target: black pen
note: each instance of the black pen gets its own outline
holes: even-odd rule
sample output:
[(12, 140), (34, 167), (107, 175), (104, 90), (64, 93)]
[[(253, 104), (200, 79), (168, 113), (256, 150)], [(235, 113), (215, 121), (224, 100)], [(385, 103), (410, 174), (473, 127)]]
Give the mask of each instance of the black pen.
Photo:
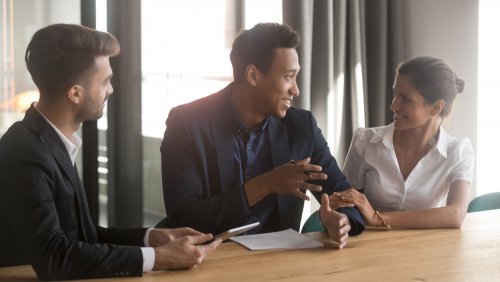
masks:
[[(309, 177), (312, 177), (311, 172), (306, 170), (304, 170), (301, 172)], [(292, 164), (296, 164), (295, 160), (291, 160), (290, 163)]]

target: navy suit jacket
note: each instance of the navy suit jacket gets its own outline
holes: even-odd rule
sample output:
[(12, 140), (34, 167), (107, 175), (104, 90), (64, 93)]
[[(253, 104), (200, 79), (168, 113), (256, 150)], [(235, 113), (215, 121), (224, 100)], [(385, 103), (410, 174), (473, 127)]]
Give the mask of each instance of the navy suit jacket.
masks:
[(143, 257), (139, 246), (143, 244), (145, 229), (121, 230), (94, 226), (90, 217), (83, 187), (63, 142), (52, 127), (32, 105), (23, 120), (12, 125), (0, 141), (0, 266), (31, 264), (39, 278), (44, 280), (86, 278), (120, 276), (135, 276), (142, 275)]
[[(204, 232), (217, 234), (228, 229), (248, 223), (252, 215), (243, 188), (239, 183), (239, 166), (235, 165), (233, 140), (235, 132), (229, 105), (232, 83), (219, 92), (193, 102), (171, 109), (166, 123), (167, 127), (161, 147), (163, 191), (167, 217), (159, 226), (179, 227), (188, 226)], [(328, 194), (351, 187), (330, 152), (326, 141), (311, 112), (290, 107), (284, 119), (269, 116), (268, 131), (273, 168), (295, 160), (311, 157), (311, 163), (321, 165), (329, 180), (318, 182)], [(291, 228), (299, 230), (304, 201), (292, 195), (276, 195), (278, 208), (279, 224), (275, 229), (280, 230)], [(349, 216), (351, 224), (351, 235), (356, 235), (364, 230), (364, 221), (357, 208), (344, 208), (340, 210)], [(313, 193), (316, 198), (320, 199), (320, 193)]]

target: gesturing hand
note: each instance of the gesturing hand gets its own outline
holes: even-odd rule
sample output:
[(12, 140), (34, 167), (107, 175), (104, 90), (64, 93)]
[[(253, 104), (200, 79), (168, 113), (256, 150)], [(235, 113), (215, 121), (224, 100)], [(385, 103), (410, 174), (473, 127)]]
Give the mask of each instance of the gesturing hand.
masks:
[(183, 228), (169, 229), (152, 229), (149, 235), (149, 246), (154, 247), (160, 246), (166, 244), (171, 241), (184, 236), (194, 236), (204, 234), (200, 232), (188, 227)]
[(175, 239), (164, 245), (154, 248), (155, 252), (155, 264), (153, 270), (159, 270), (182, 269), (195, 267), (203, 261), (206, 256), (220, 245), (221, 241), (219, 238), (209, 244), (199, 245), (209, 240), (213, 237), (211, 234), (201, 234), (203, 235), (187, 236)]
[(338, 243), (338, 249), (344, 248), (347, 243), (348, 233), (351, 228), (347, 216), (341, 213), (336, 212), (330, 208), (329, 198), (327, 194), (322, 194), (321, 199), (321, 206), (319, 211), (322, 224), (325, 226), (330, 237)]
[(346, 203), (354, 204), (360, 211), (366, 221), (368, 225), (375, 226), (381, 225), (380, 223), (375, 215), (375, 212), (365, 195), (355, 189), (351, 188), (341, 192), (337, 192), (333, 193), (332, 197), (337, 198)]
[[(321, 172), (323, 167), (317, 165), (309, 164), (310, 158), (305, 159), (296, 161), (279, 166), (268, 172), (253, 178), (245, 184), (245, 187), (250, 205), (251, 205), (270, 194), (290, 194), (305, 200), (309, 200), (309, 197), (300, 189), (318, 192), (322, 190), (321, 186), (310, 183), (307, 181), (314, 180), (327, 180), (327, 175)], [(262, 192), (255, 192), (260, 189)]]

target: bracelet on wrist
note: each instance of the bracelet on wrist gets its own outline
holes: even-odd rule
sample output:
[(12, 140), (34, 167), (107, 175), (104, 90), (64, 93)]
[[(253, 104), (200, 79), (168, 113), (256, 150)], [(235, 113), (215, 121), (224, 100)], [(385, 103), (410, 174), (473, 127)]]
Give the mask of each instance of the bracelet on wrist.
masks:
[(387, 231), (391, 230), (391, 228), (390, 224), (383, 219), (378, 210), (375, 210), (375, 214), (376, 216), (380, 221), (383, 226)]

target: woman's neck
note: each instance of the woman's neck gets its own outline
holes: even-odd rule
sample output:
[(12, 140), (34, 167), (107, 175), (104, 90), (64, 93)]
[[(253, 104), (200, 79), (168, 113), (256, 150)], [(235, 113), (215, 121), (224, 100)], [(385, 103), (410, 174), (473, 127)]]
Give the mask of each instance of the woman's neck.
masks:
[(429, 145), (434, 145), (438, 137), (439, 133), (440, 124), (437, 122), (433, 122), (426, 125), (421, 126), (421, 127), (403, 130), (395, 130), (394, 132), (393, 141), (395, 145), (399, 147), (403, 147), (403, 141), (405, 150), (421, 150), (429, 147)]
[(394, 148), (400, 170), (403, 177), (406, 180), (409, 175), (418, 163), (428, 152), (435, 142), (430, 140), (437, 140), (440, 126), (436, 121), (428, 126), (423, 126), (419, 128), (404, 130), (395, 130), (393, 137)]

